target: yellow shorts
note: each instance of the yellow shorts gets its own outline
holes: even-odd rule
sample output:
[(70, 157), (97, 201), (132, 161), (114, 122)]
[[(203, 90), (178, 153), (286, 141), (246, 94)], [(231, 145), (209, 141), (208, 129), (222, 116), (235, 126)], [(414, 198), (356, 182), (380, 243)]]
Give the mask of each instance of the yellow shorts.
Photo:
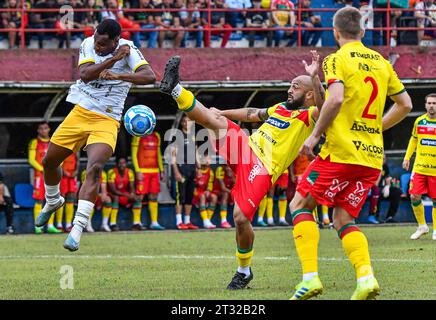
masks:
[(115, 151), (115, 149), (120, 122), (107, 116), (93, 112), (76, 105), (73, 109), (57, 129), (51, 138), (51, 142), (62, 147), (72, 150), (74, 152), (78, 152), (85, 144), (85, 147), (91, 144), (98, 143), (105, 143), (111, 146), (113, 151)]

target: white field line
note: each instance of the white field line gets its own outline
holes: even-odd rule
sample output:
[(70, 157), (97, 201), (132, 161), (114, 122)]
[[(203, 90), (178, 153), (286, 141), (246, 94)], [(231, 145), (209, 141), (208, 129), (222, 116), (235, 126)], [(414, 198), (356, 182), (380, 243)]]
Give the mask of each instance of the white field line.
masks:
[[(121, 256), (113, 255), (9, 255), (5, 256), (0, 256), (0, 260), (10, 260), (33, 259), (87, 259), (108, 260), (112, 259), (123, 260), (129, 259), (138, 260), (147, 260), (166, 259), (170, 260), (175, 259), (220, 260), (232, 260), (236, 259), (231, 255), (223, 256), (186, 255), (119, 255)], [(418, 263), (431, 264), (436, 262), (434, 259), (396, 259), (374, 258), (371, 261), (377, 262), (400, 263)], [(285, 261), (298, 260), (295, 258), (286, 257), (280, 256), (255, 256), (254, 260), (281, 260)], [(320, 257), (318, 260), (328, 262), (346, 262), (349, 260), (345, 258), (325, 257)]]

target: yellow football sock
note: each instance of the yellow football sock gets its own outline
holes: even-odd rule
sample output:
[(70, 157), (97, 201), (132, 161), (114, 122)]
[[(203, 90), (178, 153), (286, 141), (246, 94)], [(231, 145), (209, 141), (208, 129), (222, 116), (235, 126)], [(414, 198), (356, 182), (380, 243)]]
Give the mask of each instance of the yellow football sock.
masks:
[(412, 202), (412, 208), (416, 219), (419, 225), (426, 225), (425, 215), (424, 211), (424, 207), (421, 200), (420, 200), (416, 202)]
[(60, 207), (56, 212), (56, 222), (57, 226), (61, 227), (62, 225), (63, 219), (64, 207)]
[(34, 209), (34, 221), (36, 221), (36, 219), (42, 209), (42, 203), (38, 201), (39, 202), (35, 202)]
[(281, 218), (281, 219), (286, 217), (287, 203), (287, 199), (285, 198), (283, 199), (279, 199), (278, 204), (279, 214), (279, 218)]
[(112, 208), (111, 206), (104, 206), (102, 210), (102, 214), (103, 218), (109, 218), (111, 214)]
[(320, 236), (318, 225), (313, 221), (302, 221), (295, 224), (293, 234), (296, 249), (301, 263), (302, 269), (303, 274), (315, 272), (318, 272), (318, 247)]
[(207, 220), (208, 218), (208, 214), (206, 209), (200, 209), (200, 215), (203, 220)]
[(273, 207), (274, 203), (273, 202), (273, 198), (268, 197), (267, 200), (267, 210), (266, 208), (267, 219), (272, 219), (273, 217)]
[(149, 201), (148, 205), (149, 207), (151, 222), (152, 223), (157, 223), (158, 221), (158, 202), (156, 201)]
[(225, 209), (221, 209), (220, 212), (221, 221), (227, 220), (227, 209), (223, 210)]
[(433, 228), (434, 233), (436, 229), (436, 201), (433, 201), (432, 214)]
[(208, 219), (211, 220), (213, 216), (215, 209), (215, 207), (210, 207), (207, 209), (208, 215)]
[(137, 205), (134, 205), (132, 209), (133, 215), (133, 224), (141, 224), (141, 212), (142, 207)]
[(74, 212), (74, 203), (72, 202), (66, 202), (65, 209), (65, 221), (67, 225), (71, 225), (73, 220)]
[(55, 215), (53, 213), (47, 223), (48, 226), (53, 226), (54, 224)]
[[(343, 227), (339, 232), (345, 233), (345, 235), (341, 236), (342, 240), (342, 245), (346, 254), (347, 255), (355, 270), (357, 279), (368, 276), (373, 274), (370, 259), (368, 244), (367, 240), (364, 234), (354, 225), (350, 224)], [(346, 233), (347, 228), (354, 229), (350, 232)]]
[(117, 206), (118, 207), (113, 207), (111, 211), (110, 222), (111, 225), (116, 225), (117, 223), (117, 218), (119, 207)]
[(252, 248), (248, 249), (243, 249), (237, 248), (236, 253), (238, 264), (239, 267), (247, 267), (251, 265), (251, 261), (253, 256), (254, 251)]
[(183, 111), (187, 112), (191, 110), (195, 107), (195, 98), (193, 94), (189, 91), (182, 87), (180, 95), (174, 100), (178, 103), (178, 108)]
[(259, 221), (260, 220), (262, 220), (265, 214), (267, 203), (267, 197), (264, 197), (261, 201), (259, 205), (258, 212)]
[(92, 220), (92, 218), (95, 212), (95, 208), (93, 208), (90, 214), (89, 219), (90, 220)]

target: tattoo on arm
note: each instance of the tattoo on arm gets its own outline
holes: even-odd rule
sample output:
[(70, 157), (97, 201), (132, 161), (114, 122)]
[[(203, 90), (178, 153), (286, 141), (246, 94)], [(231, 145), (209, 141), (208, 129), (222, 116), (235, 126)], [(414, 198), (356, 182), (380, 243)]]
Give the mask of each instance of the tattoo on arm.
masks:
[(257, 109), (253, 108), (248, 108), (247, 113), (246, 120), (248, 121), (253, 120), (250, 118), (253, 118), (251, 117), (257, 113)]
[(258, 110), (258, 116), (261, 121), (263, 121), (267, 120), (269, 116), (267, 111), (269, 110), (267, 109), (262, 109)]

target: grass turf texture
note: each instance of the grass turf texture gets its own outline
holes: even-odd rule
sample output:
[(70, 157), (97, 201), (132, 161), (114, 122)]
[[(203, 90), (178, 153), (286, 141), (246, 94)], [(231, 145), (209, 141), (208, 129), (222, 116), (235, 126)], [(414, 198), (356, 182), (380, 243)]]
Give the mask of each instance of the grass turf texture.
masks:
[[(42, 235), (0, 236), (0, 299), (221, 299), (289, 299), (295, 286), (301, 279), (300, 268), (289, 227), (277, 229), (256, 229), (255, 250), (253, 261), (254, 280), (250, 284), (251, 289), (234, 292), (224, 290), (236, 270), (234, 231), (184, 232), (171, 231), (157, 232), (99, 234), (87, 234), (83, 235), (80, 251), (71, 254), (61, 247), (66, 235)], [(415, 242), (407, 238), (417, 229), (411, 226), (394, 226), (390, 227), (362, 227), (369, 240), (371, 256), (374, 269), (382, 290), (380, 299), (436, 299), (436, 242), (428, 235)], [(345, 256), (335, 230), (321, 230), (319, 271), (325, 290), (320, 299), (349, 299), (355, 288), (354, 271)], [(61, 268), (64, 264), (74, 267), (74, 290), (60, 290)]]

